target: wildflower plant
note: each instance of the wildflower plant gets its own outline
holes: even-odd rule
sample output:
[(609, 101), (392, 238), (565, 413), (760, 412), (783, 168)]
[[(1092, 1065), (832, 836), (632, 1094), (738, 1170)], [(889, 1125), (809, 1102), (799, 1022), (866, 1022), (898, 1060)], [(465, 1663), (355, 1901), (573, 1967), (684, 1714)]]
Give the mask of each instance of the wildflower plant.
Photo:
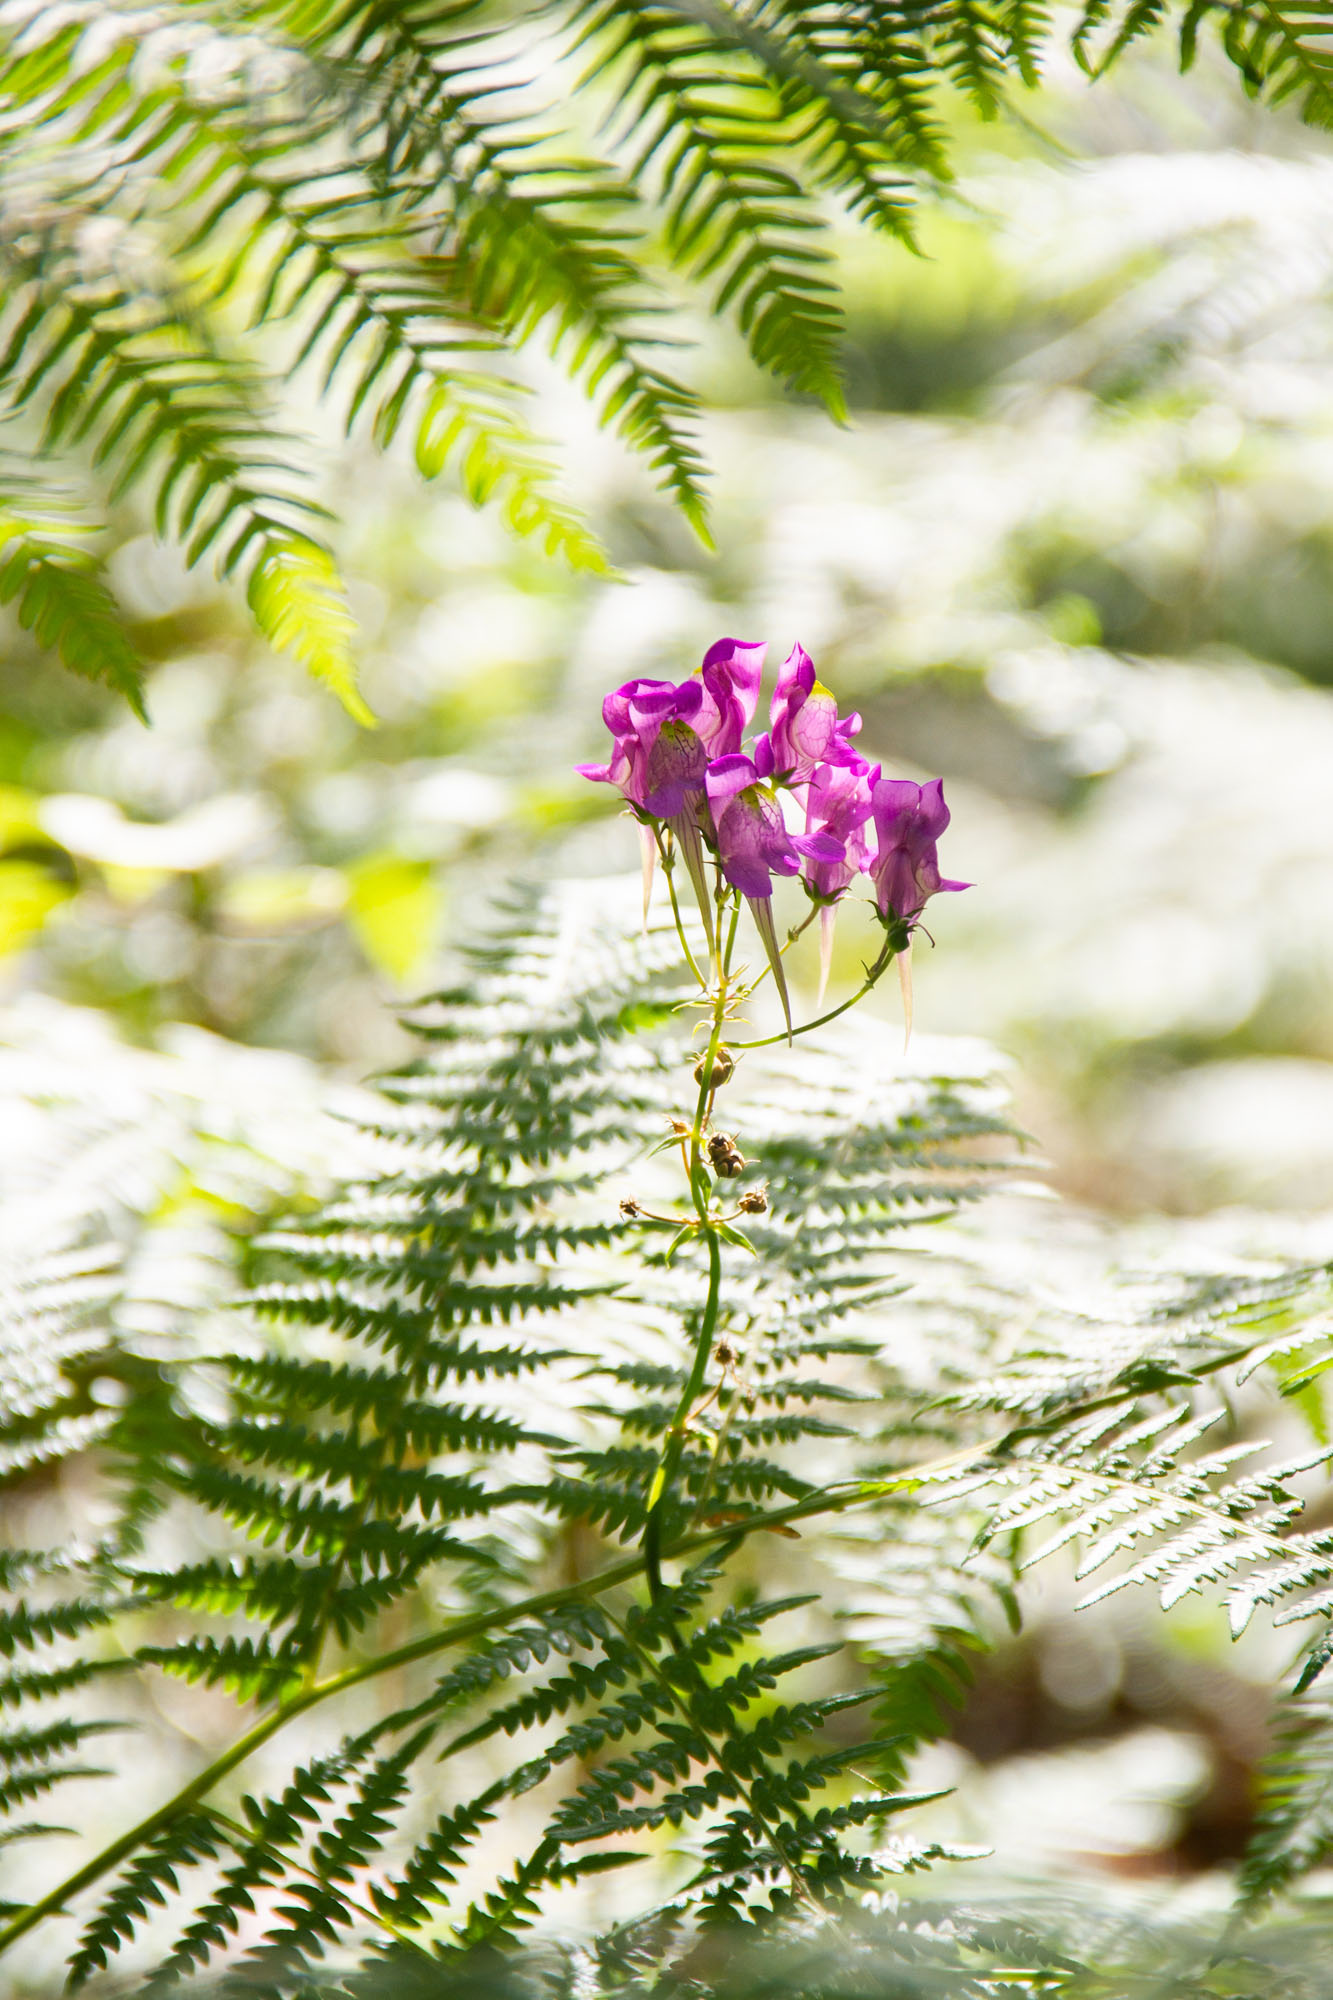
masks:
[[(636, 679), (607, 696), (602, 713), (615, 744), (608, 764), (579, 766), (582, 776), (619, 787), (643, 829), (645, 917), (658, 858), (665, 867), (678, 936), (692, 975), (713, 997), (714, 1054), (733, 1008), (755, 985), (732, 984), (731, 958), (741, 900), (748, 906), (781, 1002), (790, 1042), (794, 1031), (782, 955), (816, 914), (821, 918), (821, 998), (827, 982), (836, 907), (860, 872), (870, 874), (886, 941), (859, 992), (823, 1020), (833, 1019), (871, 989), (895, 955), (904, 961), (929, 896), (970, 886), (939, 875), (935, 844), (950, 821), (939, 779), (923, 788), (908, 780), (885, 780), (853, 747), (862, 722), (856, 712), (840, 719), (834, 696), (817, 681), (810, 656), (797, 643), (781, 668), (770, 706), (770, 727), (744, 748), (744, 735), (756, 713), (766, 646), (723, 637), (708, 649), (698, 673), (680, 684)], [(772, 909), (774, 877), (799, 877), (813, 909), (779, 948)], [(688, 876), (708, 940), (708, 975), (696, 964), (684, 931), (672, 871), (678, 856)], [(804, 830), (791, 830), (780, 801), (789, 796)], [(873, 818), (877, 844), (872, 850), (864, 829)]]
[[(725, 639), (683, 683), (632, 681), (606, 698), (611, 756), (584, 774), (620, 790), (665, 878), (670, 911), (623, 923), (604, 884), (518, 895), (450, 987), (417, 1010), (421, 1056), (382, 1086), (381, 1171), (252, 1236), (247, 1307), (228, 1342), (164, 1347), (114, 1318), (115, 1275), (76, 1210), (12, 1248), (0, 1305), (6, 1541), (0, 1557), (0, 1807), (8, 1816), (0, 1954), (58, 1933), (75, 1988), (114, 1965), (147, 2000), (220, 1976), (224, 1992), (339, 2000), (458, 1991), (531, 1928), (582, 1927), (576, 1976), (533, 1974), (552, 1993), (708, 1989), (720, 1953), (892, 1909), (893, 1884), (949, 1852), (909, 1829), (911, 1752), (943, 1730), (979, 1653), (1020, 1613), (1024, 1566), (1070, 1546), (1096, 1597), (1133, 1585), (1223, 1596), (1237, 1632), (1260, 1610), (1303, 1631), (1236, 1924), (1329, 1858), (1333, 1534), (1301, 1511), (1330, 1454), (1319, 1384), (1333, 1366), (1330, 1270), (1257, 1268), (1135, 1293), (1102, 1315), (1002, 1287), (926, 1236), (983, 1193), (1012, 1144), (993, 1078), (905, 1073), (897, 1037), (842, 1018), (907, 952), (940, 876), (943, 791), (870, 768), (800, 648), (784, 662), (759, 736), (762, 648)], [(822, 922), (864, 877), (884, 934), (860, 988), (830, 1011), (796, 1022), (772, 909), (774, 879), (797, 878)], [(999, 1954), (1006, 1992), (1085, 1992), (1075, 1959), (979, 1916), (921, 1938), (895, 1930), (893, 1951)], [(195, 1688), (202, 1744), (183, 1778), (147, 1758), (171, 1681)], [(62, 1792), (109, 1830), (58, 1861), (72, 1827), (47, 1813)], [(767, 977), (783, 997), (784, 1032), (737, 1034)], [(1246, 1415), (1259, 1381), (1284, 1434), (1274, 1452)], [(52, 1529), (55, 1482), (76, 1499), (68, 1535)], [(758, 973), (741, 956), (747, 920), (764, 948)]]

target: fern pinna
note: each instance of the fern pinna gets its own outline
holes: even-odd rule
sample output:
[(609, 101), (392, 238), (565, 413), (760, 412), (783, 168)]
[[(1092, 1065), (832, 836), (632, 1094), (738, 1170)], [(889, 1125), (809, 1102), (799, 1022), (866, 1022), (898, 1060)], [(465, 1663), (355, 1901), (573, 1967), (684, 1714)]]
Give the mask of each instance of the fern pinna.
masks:
[[(242, 584), (260, 631), (330, 683), (363, 719), (333, 522), (299, 425), (285, 416), (293, 376), (309, 378), (344, 426), (388, 450), (401, 438), (426, 480), (451, 468), (469, 496), (577, 567), (604, 568), (604, 551), (559, 487), (526, 413), (521, 351), (537, 340), (553, 353), (697, 529), (706, 535), (706, 483), (691, 383), (666, 357), (684, 331), (665, 273), (736, 324), (758, 366), (839, 411), (841, 316), (829, 197), (873, 229), (909, 242), (920, 189), (948, 176), (950, 92), (993, 116), (1012, 87), (1035, 84), (1053, 29), (1045, 9), (1022, 0), (943, 0), (929, 7), (891, 0), (571, 0), (529, 9), (476, 0), (70, 0), (5, 0), (0, 7), (0, 410), (13, 452), (0, 519), (0, 597), (66, 665), (141, 702), (141, 663), (95, 536), (123, 495), (139, 488), (155, 532)], [(1085, 2), (1072, 21), (1074, 51), (1093, 74), (1176, 15), (1182, 63), (1212, 30), (1249, 88), (1327, 125), (1333, 112), (1326, 0)]]
[[(369, 1978), (460, 1979), (535, 1923), (597, 1922), (599, 1876), (626, 1871), (595, 1958), (610, 1982), (707, 1964), (710, 1948), (858, 1911), (883, 1881), (942, 1854), (898, 1829), (912, 1747), (938, 1733), (1032, 1559), (1074, 1542), (1097, 1587), (1226, 1592), (1237, 1629), (1261, 1606), (1312, 1629), (1245, 1887), (1251, 1905), (1319, 1864), (1333, 1846), (1319, 1677), (1328, 1657), (1333, 1533), (1299, 1524), (1299, 1490), (1328, 1447), (1270, 1458), (1236, 1425), (1236, 1390), (1258, 1372), (1298, 1411), (1327, 1367), (1327, 1270), (1265, 1271), (1189, 1287), (1137, 1286), (1118, 1315), (1068, 1314), (986, 1277), (924, 1254), (933, 1227), (982, 1192), (1010, 1145), (992, 1081), (912, 1076), (880, 1026), (859, 1034), (842, 1017), (895, 963), (904, 974), (928, 898), (962, 888), (939, 875), (943, 791), (872, 771), (800, 648), (782, 666), (763, 736), (742, 744), (759, 698), (763, 649), (725, 640), (683, 684), (634, 682), (607, 698), (612, 755), (585, 773), (622, 794), (665, 881), (640, 932), (614, 884), (570, 885), (514, 898), (453, 986), (417, 1011), (421, 1056), (383, 1086), (377, 1173), (255, 1239), (252, 1289), (224, 1350), (171, 1360), (121, 1349), (98, 1311), (112, 1278), (95, 1246), (33, 1243), (6, 1317), (8, 1481), (17, 1491), (54, 1468), (101, 1485), (85, 1542), (5, 1549), (0, 1627), (4, 1846), (36, 1885), (0, 1919), (3, 1948), (65, 1922), (75, 1985), (123, 1962), (155, 1997), (202, 1972), (251, 1991), (359, 1994)], [(785, 977), (789, 944), (867, 881), (881, 940), (857, 993), (798, 1023)], [(202, 1699), (207, 1749), (136, 1818), (122, 1794), (154, 1691), (185, 1683)], [(21, 1860), (57, 1852), (59, 1797), (95, 1797), (101, 1771), (116, 1829), (58, 1880)], [(807, 915), (778, 941), (774, 876), (800, 877)], [(785, 1026), (756, 1034), (766, 988)]]

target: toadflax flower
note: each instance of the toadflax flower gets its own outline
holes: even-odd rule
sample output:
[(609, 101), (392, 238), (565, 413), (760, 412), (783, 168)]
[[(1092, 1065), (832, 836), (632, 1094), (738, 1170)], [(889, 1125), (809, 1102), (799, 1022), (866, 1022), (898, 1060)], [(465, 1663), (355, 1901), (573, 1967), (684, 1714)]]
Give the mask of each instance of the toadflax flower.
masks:
[(773, 873), (789, 877), (799, 873), (803, 856), (816, 863), (836, 864), (844, 858), (844, 844), (823, 828), (807, 834), (790, 834), (772, 791), (761, 782), (761, 771), (750, 757), (738, 752), (712, 760), (707, 769), (706, 788), (722, 871), (728, 882), (746, 897), (772, 968), (790, 1035), (791, 1021), (789, 998), (772, 916)]
[(820, 904), (820, 979), (817, 1002), (822, 1002), (830, 971), (837, 902), (859, 873), (868, 870), (873, 855), (867, 827), (873, 812), (872, 793), (880, 778), (880, 769), (857, 757), (853, 763), (823, 765), (816, 770), (806, 790), (806, 833), (825, 832), (843, 845), (843, 857), (836, 861), (815, 858), (808, 861), (804, 873), (807, 892)]
[(651, 890), (657, 838), (649, 822), (661, 821), (672, 829), (698, 899), (712, 950), (713, 934), (711, 906), (704, 869), (699, 817), (709, 753), (699, 727), (718, 735), (718, 702), (706, 693), (702, 678), (695, 676), (683, 683), (635, 679), (616, 690), (603, 701), (603, 718), (613, 737), (613, 751), (606, 765), (581, 764), (576, 770), (591, 781), (615, 784), (640, 818), (643, 846), (645, 923)]
[(705, 771), (710, 758), (737, 752), (757, 703), (767, 645), (725, 638), (710, 646), (698, 671), (683, 683), (635, 678), (604, 699), (602, 716), (614, 740), (609, 762), (575, 766), (580, 776), (615, 785), (639, 816), (643, 833), (645, 923), (656, 854), (656, 837), (649, 822), (660, 821), (671, 829), (695, 890), (712, 950), (714, 945), (711, 901), (705, 876), (701, 836)]
[(782, 782), (796, 786), (806, 785), (820, 764), (853, 765), (863, 762), (849, 742), (862, 726), (859, 713), (839, 719), (835, 697), (816, 678), (812, 659), (798, 643), (783, 663), (771, 703), (769, 741), (774, 771)]
[[(727, 637), (710, 645), (699, 668), (682, 683), (641, 678), (626, 682), (605, 698), (602, 713), (613, 740), (607, 763), (578, 765), (581, 776), (617, 787), (638, 820), (643, 838), (645, 924), (655, 858), (680, 853), (696, 895), (719, 980), (727, 977), (719, 955), (712, 876), (716, 872), (748, 902), (775, 980), (791, 1035), (790, 1005), (773, 916), (773, 878), (801, 875), (821, 918), (821, 1001), (829, 973), (836, 905), (859, 874), (869, 874), (887, 939), (877, 972), (896, 955), (910, 1022), (908, 963), (912, 935), (929, 896), (970, 886), (940, 877), (936, 845), (950, 818), (939, 779), (924, 785), (884, 777), (854, 747), (860, 716), (839, 717), (834, 697), (818, 680), (809, 654), (797, 643), (782, 664), (770, 705), (768, 731), (744, 743), (758, 703), (766, 645)], [(788, 826), (780, 801), (784, 789), (804, 813), (804, 831)], [(670, 831), (675, 849), (663, 847), (663, 829)]]
[(587, 779), (616, 785), (630, 804), (652, 817), (667, 819), (680, 810), (689, 792), (701, 792), (709, 753), (692, 724), (699, 717), (705, 699), (702, 683), (696, 679), (677, 685), (671, 682), (635, 679), (606, 696), (601, 713), (614, 741), (611, 756), (606, 765), (584, 764), (575, 769)]
[(942, 780), (935, 779), (922, 786), (910, 780), (880, 778), (872, 789), (872, 807), (877, 839), (877, 852), (869, 867), (879, 913), (891, 931), (899, 926), (905, 934), (914, 927), (929, 897), (941, 891), (960, 891), (972, 885), (940, 877), (936, 842), (950, 823), (950, 813), (944, 801)]
[(881, 779), (873, 788), (872, 803), (878, 850), (869, 867), (879, 912), (897, 958), (905, 1021), (905, 1041), (910, 1038), (912, 1019), (912, 992), (910, 962), (911, 934), (930, 895), (943, 891), (960, 891), (972, 885), (940, 877), (936, 843), (951, 820), (940, 779), (921, 786), (910, 780)]

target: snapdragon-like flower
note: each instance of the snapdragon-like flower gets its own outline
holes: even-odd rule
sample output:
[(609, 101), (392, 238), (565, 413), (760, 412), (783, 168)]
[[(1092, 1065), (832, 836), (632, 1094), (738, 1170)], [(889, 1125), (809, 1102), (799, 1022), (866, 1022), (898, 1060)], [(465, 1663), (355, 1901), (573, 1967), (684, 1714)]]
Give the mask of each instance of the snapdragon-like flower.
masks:
[(670, 827), (698, 900), (712, 952), (714, 941), (711, 900), (705, 875), (702, 834), (709, 829), (704, 801), (704, 777), (710, 759), (737, 752), (757, 703), (767, 645), (724, 638), (710, 646), (698, 671), (682, 684), (641, 678), (626, 683), (605, 698), (602, 716), (613, 737), (612, 755), (605, 765), (577, 765), (580, 776), (617, 786), (643, 823), (644, 913), (646, 920), (657, 847), (651, 821)]
[(772, 875), (793, 876), (799, 872), (803, 855), (816, 864), (835, 865), (844, 858), (844, 843), (820, 827), (803, 834), (789, 833), (773, 791), (763, 784), (761, 771), (749, 756), (738, 753), (713, 760), (706, 771), (706, 789), (712, 814), (720, 863), (726, 879), (750, 900), (772, 897)]
[(840, 720), (834, 695), (817, 680), (811, 658), (798, 643), (782, 665), (771, 703), (769, 741), (774, 771), (787, 785), (807, 785), (820, 765), (855, 766), (862, 762), (849, 740), (860, 731), (861, 718), (856, 712)]
[(792, 876), (800, 871), (802, 858), (835, 866), (844, 856), (843, 844), (823, 828), (804, 834), (789, 833), (774, 793), (761, 782), (761, 771), (750, 757), (738, 752), (714, 760), (707, 769), (706, 786), (722, 871), (728, 882), (745, 896), (768, 957), (791, 1035), (790, 1003), (772, 913), (773, 875)]
[(701, 718), (705, 697), (701, 680), (694, 678), (679, 685), (666, 681), (635, 679), (608, 695), (603, 704), (603, 718), (614, 739), (612, 753), (607, 765), (577, 765), (577, 773), (591, 780), (616, 784), (629, 803), (653, 818), (669, 819), (681, 810), (690, 793), (702, 793), (709, 752), (694, 725)]
[(718, 640), (706, 651), (699, 673), (704, 698), (699, 719), (694, 724), (712, 759), (739, 752), (757, 705), (768, 642), (745, 642), (728, 637)]
[(935, 779), (923, 786), (909, 780), (881, 778), (873, 787), (872, 805), (878, 848), (869, 870), (881, 919), (910, 933), (930, 896), (942, 891), (960, 891), (972, 885), (940, 877), (936, 844), (952, 818), (944, 801), (942, 781)]
[[(636, 678), (613, 691), (602, 704), (613, 747), (607, 764), (577, 766), (583, 777), (617, 786), (639, 820), (645, 854), (645, 922), (655, 856), (680, 854), (694, 889), (720, 980), (727, 976), (719, 957), (707, 849), (729, 887), (746, 899), (765, 948), (791, 1034), (790, 1007), (772, 911), (774, 877), (804, 874), (805, 888), (820, 910), (822, 994), (828, 977), (836, 905), (860, 873), (869, 874), (887, 934), (885, 952), (871, 979), (896, 954), (910, 1021), (907, 963), (912, 932), (930, 895), (970, 886), (940, 877), (935, 844), (950, 820), (939, 779), (922, 786), (908, 780), (884, 779), (853, 747), (860, 716), (839, 717), (834, 696), (818, 682), (810, 656), (797, 644), (782, 665), (770, 707), (770, 730), (744, 745), (758, 702), (766, 645), (725, 638), (710, 646), (699, 669), (683, 683)], [(804, 832), (790, 829), (778, 799), (785, 788), (804, 810)]]
[(841, 860), (810, 859), (803, 874), (808, 892), (820, 903), (820, 979), (817, 1000), (822, 1002), (831, 966), (837, 902), (859, 873), (869, 870), (873, 854), (868, 829), (873, 810), (872, 791), (880, 779), (880, 769), (858, 758), (852, 763), (822, 765), (814, 773), (806, 791), (807, 834), (822, 830), (844, 846)]

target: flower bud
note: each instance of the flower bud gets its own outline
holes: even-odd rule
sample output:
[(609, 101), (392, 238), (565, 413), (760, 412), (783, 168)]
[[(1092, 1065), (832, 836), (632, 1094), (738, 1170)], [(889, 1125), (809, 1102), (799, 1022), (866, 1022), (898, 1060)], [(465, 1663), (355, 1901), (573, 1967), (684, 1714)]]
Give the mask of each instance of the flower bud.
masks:
[(743, 1171), (746, 1163), (733, 1138), (727, 1134), (718, 1132), (711, 1135), (707, 1143), (708, 1158), (714, 1174), (719, 1178), (734, 1179)]
[(721, 1046), (714, 1052), (711, 1069), (708, 1065), (708, 1056), (706, 1051), (700, 1058), (693, 1072), (695, 1081), (710, 1091), (715, 1091), (727, 1083), (734, 1071), (734, 1059), (726, 1048)]
[(740, 1211), (747, 1214), (761, 1215), (767, 1212), (769, 1206), (766, 1191), (762, 1188), (754, 1188), (741, 1195), (738, 1204)]

